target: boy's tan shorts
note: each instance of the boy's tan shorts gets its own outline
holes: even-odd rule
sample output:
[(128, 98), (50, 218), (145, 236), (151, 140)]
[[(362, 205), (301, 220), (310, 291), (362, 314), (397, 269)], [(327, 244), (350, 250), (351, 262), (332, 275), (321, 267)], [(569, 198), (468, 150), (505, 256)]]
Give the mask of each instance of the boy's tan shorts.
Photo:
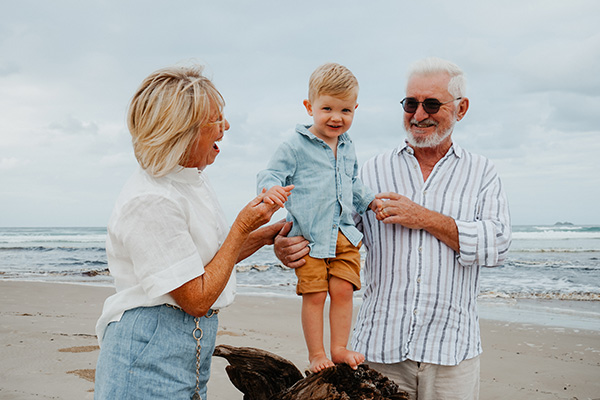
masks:
[(335, 276), (349, 282), (354, 286), (354, 290), (359, 290), (361, 286), (360, 279), (360, 272), (361, 266), (359, 249), (362, 242), (356, 247), (339, 231), (336, 246), (336, 257), (322, 259), (314, 258), (308, 255), (303, 258), (306, 262), (303, 266), (295, 269), (298, 280), (296, 291), (298, 295), (306, 293), (327, 292), (329, 287), (328, 282), (330, 276)]

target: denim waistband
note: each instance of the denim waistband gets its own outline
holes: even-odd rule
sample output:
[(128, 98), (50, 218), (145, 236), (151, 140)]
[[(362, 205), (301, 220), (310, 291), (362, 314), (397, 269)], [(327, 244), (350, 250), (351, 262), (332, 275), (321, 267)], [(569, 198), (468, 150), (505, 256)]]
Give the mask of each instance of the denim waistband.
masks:
[[(209, 309), (207, 313), (202, 317), (205, 318), (210, 318), (219, 313), (219, 310), (213, 309)], [(187, 314), (182, 308), (176, 305), (165, 303), (164, 306), (175, 309)]]

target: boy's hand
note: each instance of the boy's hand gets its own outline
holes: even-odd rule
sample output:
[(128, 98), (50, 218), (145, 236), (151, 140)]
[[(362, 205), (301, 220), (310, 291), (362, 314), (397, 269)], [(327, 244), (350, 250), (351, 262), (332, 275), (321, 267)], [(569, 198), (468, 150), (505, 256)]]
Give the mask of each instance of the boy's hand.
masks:
[(383, 201), (380, 199), (376, 198), (369, 204), (369, 208), (376, 214), (378, 214), (381, 212), (383, 204)]
[(290, 194), (295, 185), (291, 185), (283, 187), (276, 185), (272, 187), (267, 191), (265, 187), (262, 190), (261, 196), (264, 203), (273, 205), (274, 204), (279, 206), (283, 208)]

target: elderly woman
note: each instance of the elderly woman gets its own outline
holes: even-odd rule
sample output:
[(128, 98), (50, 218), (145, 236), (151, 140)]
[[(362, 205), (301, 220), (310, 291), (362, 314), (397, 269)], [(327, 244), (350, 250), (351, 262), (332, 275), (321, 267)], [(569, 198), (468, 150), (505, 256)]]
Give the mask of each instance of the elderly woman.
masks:
[(116, 293), (107, 299), (96, 329), (101, 348), (96, 371), (95, 399), (206, 399), (206, 388), (218, 325), (218, 310), (232, 303), (235, 291), (234, 265), (266, 244), (271, 244), (284, 223), (278, 223), (261, 228), (286, 201), (292, 187), (276, 188), (274, 201), (260, 195), (245, 206), (230, 228), (203, 169), (214, 162), (220, 150), (217, 144), (230, 127), (223, 115), (224, 100), (211, 81), (202, 75), (202, 66), (166, 68), (155, 72), (144, 80), (131, 101), (127, 119), (135, 154), (140, 166), (127, 183), (119, 197), (108, 225), (107, 252), (109, 269), (115, 280)]

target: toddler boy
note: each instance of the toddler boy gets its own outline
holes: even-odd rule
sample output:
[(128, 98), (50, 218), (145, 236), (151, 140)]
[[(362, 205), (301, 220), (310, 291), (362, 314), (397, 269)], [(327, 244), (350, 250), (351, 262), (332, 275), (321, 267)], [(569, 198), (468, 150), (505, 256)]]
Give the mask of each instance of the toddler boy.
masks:
[[(306, 263), (295, 270), (298, 280), (296, 291), (302, 298), (302, 324), (309, 355), (310, 371), (316, 372), (332, 366), (336, 363), (346, 363), (355, 369), (364, 359), (364, 355), (347, 349), (347, 344), (352, 322), (352, 305), (353, 291), (360, 289), (360, 248), (362, 235), (355, 226), (352, 216), (354, 210), (362, 215), (369, 207), (376, 212), (381, 201), (357, 178), (358, 167), (354, 147), (348, 133), (357, 107), (358, 83), (354, 75), (343, 65), (328, 63), (317, 68), (309, 79), (309, 98), (303, 102), (308, 114), (313, 117), (314, 125), (297, 125), (295, 135), (279, 147), (265, 170), (261, 171), (257, 177), (258, 192), (277, 186), (294, 185), (294, 189), (286, 204), (288, 219), (294, 222), (289, 236), (303, 236), (309, 241), (310, 253), (305, 258)], [(327, 357), (323, 342), (323, 309), (328, 292), (330, 297), (331, 360)]]

